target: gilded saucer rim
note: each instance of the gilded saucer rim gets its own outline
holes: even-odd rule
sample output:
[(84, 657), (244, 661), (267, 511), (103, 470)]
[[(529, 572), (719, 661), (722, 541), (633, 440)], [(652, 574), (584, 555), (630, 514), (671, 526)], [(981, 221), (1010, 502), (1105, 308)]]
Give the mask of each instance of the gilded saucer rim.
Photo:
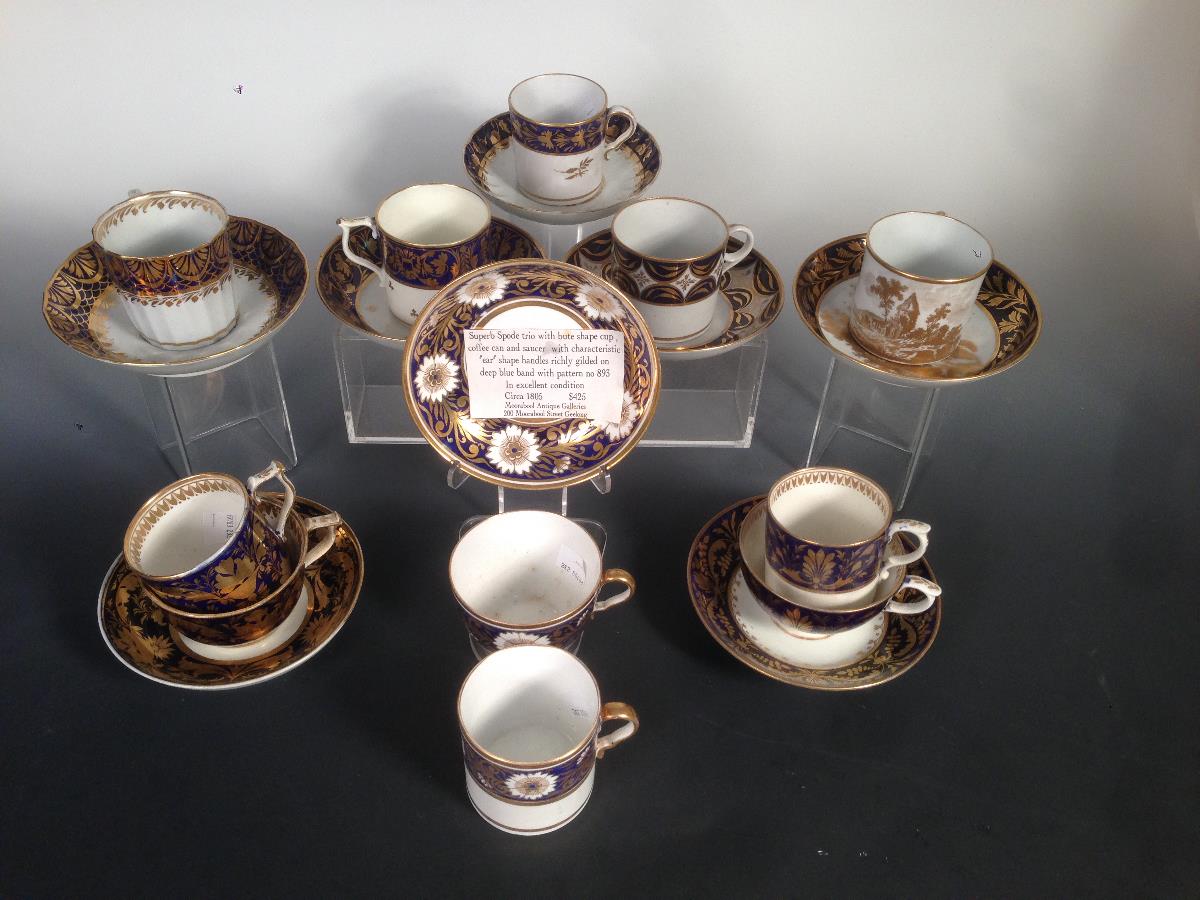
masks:
[[(123, 554), (118, 554), (102, 579), (97, 605), (97, 624), (102, 638), (110, 653), (126, 668), (147, 680), (173, 688), (201, 691), (224, 691), (242, 688), (272, 680), (301, 666), (322, 651), (340, 632), (356, 608), (361, 592), (365, 571), (362, 547), (353, 529), (343, 520), (338, 527), (339, 536), (344, 533), (346, 551), (355, 558), (357, 573), (354, 583), (339, 602), (342, 617), (323, 640), (288, 664), (268, 673), (220, 683), (189, 683), (172, 680), (138, 667), (115, 647), (104, 622), (105, 596), (114, 577), (124, 563)], [(235, 665), (246, 665), (262, 661), (290, 647), (304, 632), (303, 624), (290, 639), (271, 651), (249, 660), (240, 660)], [(295, 501), (297, 506), (305, 504), (317, 515), (327, 514), (333, 511), (318, 502), (297, 495)], [(318, 561), (316, 571), (305, 575), (311, 592), (311, 583), (322, 563)], [(176, 645), (179, 652), (196, 659), (186, 648)], [(203, 661), (205, 665), (220, 667), (221, 663), (214, 661)], [(306, 613), (305, 622), (311, 618), (312, 609)]]
[[(297, 312), (302, 305), (311, 282), (311, 268), (300, 244), (275, 226), (249, 217), (230, 214), (227, 229), (240, 220), (272, 231), (289, 244), (304, 268), (304, 280), (296, 295), (297, 299), (285, 314), (278, 316), (279, 302), (275, 305), (275, 318), (262, 331), (239, 344), (215, 353), (169, 361), (118, 360), (107, 356), (90, 353), (66, 340), (55, 326), (49, 312), (51, 286), (60, 273), (81, 253), (95, 246), (94, 242), (87, 242), (69, 253), (54, 269), (43, 290), (42, 299), (42, 317), (51, 332), (64, 345), (86, 357), (111, 365), (152, 373), (158, 370), (163, 374), (202, 374), (216, 369), (205, 368), (192, 372), (181, 371), (203, 363), (230, 364), (239, 361), (260, 345), (270, 340)], [(252, 270), (263, 280), (269, 280), (266, 272), (247, 262), (234, 263)], [(102, 276), (107, 284), (108, 278), (101, 267)], [(87, 319), (89, 335), (91, 320), (90, 313)], [(185, 353), (190, 351), (180, 350), (171, 352)]]
[[(830, 281), (817, 301), (810, 316), (801, 300), (801, 276), (813, 266), (814, 261), (840, 245), (860, 244), (859, 258), (865, 251), (866, 232), (849, 235), (830, 241), (811, 252), (800, 265), (792, 281), (792, 294), (793, 304), (801, 320), (812, 334), (829, 350), (841, 359), (872, 371), (886, 378), (914, 384), (947, 385), (977, 381), (1007, 371), (1029, 355), (1040, 339), (1044, 322), (1039, 301), (1035, 293), (1024, 279), (1000, 260), (994, 258), (986, 273), (996, 268), (1018, 285), (1027, 294), (1034, 321), (1032, 337), (1022, 349), (997, 365), (993, 365), (1003, 349), (1002, 341), (998, 340), (995, 352), (981, 371), (969, 375), (945, 376), (900, 372), (886, 366), (905, 366), (880, 358), (862, 346), (849, 334), (847, 339), (862, 351), (867, 358), (861, 359), (849, 355), (832, 344), (821, 328), (819, 319), (820, 305), (833, 286), (859, 276), (857, 272), (846, 274)], [(995, 318), (981, 302), (976, 300), (976, 305), (982, 308), (992, 326), (998, 330)], [(924, 366), (912, 366), (915, 371)]]
[[(320, 274), (324, 267), (327, 256), (341, 248), (342, 240), (340, 234), (324, 249), (318, 258), (316, 269), (318, 274), (317, 283), (317, 294), (323, 305), (341, 324), (371, 338), (403, 346), (408, 337), (396, 337), (380, 333), (370, 328), (364, 321), (354, 322), (343, 315), (343, 310), (337, 308), (322, 289)], [(502, 217), (492, 215), (490, 227), (500, 226), (507, 228), (525, 238), (541, 257), (528, 257), (546, 259), (545, 249), (528, 231)], [(362, 285), (366, 284), (368, 279), (379, 279), (376, 274), (347, 258), (347, 263), (365, 271)]]
[[(828, 692), (839, 692), (868, 689), (885, 684), (907, 673), (925, 657), (939, 634), (943, 615), (943, 598), (938, 597), (929, 611), (908, 617), (885, 612), (886, 624), (880, 646), (885, 643), (889, 634), (904, 627), (904, 619), (914, 619), (934, 615), (933, 626), (926, 639), (901, 666), (881, 678), (865, 681), (859, 678), (843, 684), (813, 683), (836, 678), (837, 669), (810, 669), (789, 664), (773, 657), (743, 632), (729, 609), (728, 591), (730, 579), (740, 564), (740, 552), (735, 539), (728, 548), (732, 558), (728, 573), (720, 580), (715, 592), (715, 604), (726, 609), (727, 616), (743, 640), (756, 648), (760, 653), (792, 671), (788, 673), (768, 669), (727, 641), (725, 636), (705, 613), (703, 600), (693, 583), (693, 574), (699, 564), (698, 550), (700, 542), (725, 518), (742, 508), (747, 511), (767, 496), (761, 493), (729, 504), (714, 515), (700, 528), (689, 549), (685, 571), (689, 595), (693, 608), (705, 629), (718, 645), (738, 661), (752, 670), (773, 680), (795, 687)], [(922, 569), (918, 574), (936, 581), (932, 568), (923, 557), (912, 565)]]
[[(777, 286), (774, 315), (754, 318), (758, 326), (750, 330), (750, 325), (740, 332), (736, 322), (737, 311), (723, 290), (721, 299), (726, 303), (731, 313), (731, 324), (716, 338), (701, 344), (680, 344), (676, 341), (663, 341), (656, 339), (655, 344), (660, 354), (675, 354), (679, 356), (697, 355), (701, 354), (708, 356), (734, 349), (765, 333), (778, 319), (785, 305), (784, 286), (779, 270), (767, 257), (756, 249), (752, 250), (736, 268), (740, 268), (750, 260), (755, 260), (764, 266), (774, 276)], [(564, 261), (588, 270), (593, 271), (576, 258), (582, 257), (582, 248), (591, 241), (607, 234), (611, 237), (611, 228), (602, 228), (586, 237), (571, 247), (564, 256)], [(715, 343), (731, 333), (738, 334), (736, 338), (724, 343)], [(769, 312), (773, 301), (767, 300), (763, 307), (763, 312)], [(770, 295), (757, 292), (752, 287), (751, 292), (756, 297), (767, 297)], [(602, 271), (594, 271), (599, 277), (604, 278)], [(614, 285), (614, 289), (621, 290)]]

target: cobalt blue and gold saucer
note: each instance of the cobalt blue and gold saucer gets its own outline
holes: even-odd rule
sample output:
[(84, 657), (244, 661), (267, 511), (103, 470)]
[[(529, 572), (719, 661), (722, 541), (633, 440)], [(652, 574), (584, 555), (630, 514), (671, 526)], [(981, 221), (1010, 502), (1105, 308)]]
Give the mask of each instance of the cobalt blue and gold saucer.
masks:
[[(783, 306), (781, 279), (777, 270), (762, 254), (754, 250), (737, 266), (722, 274), (720, 286), (722, 302), (718, 303), (712, 320), (708, 326), (698, 334), (685, 340), (656, 341), (659, 352), (694, 359), (710, 357), (729, 351), (763, 333), (777, 318)], [(566, 254), (565, 261), (578, 266), (606, 278), (611, 258), (612, 240), (611, 229), (602, 229), (576, 245)], [(737, 249), (741, 243), (733, 240), (730, 249)]]
[(828, 348), (842, 358), (899, 380), (939, 386), (977, 380), (1009, 369), (1027, 356), (1040, 336), (1042, 320), (1036, 296), (1018, 276), (1002, 263), (994, 261), (986, 274), (976, 302), (962, 330), (958, 347), (948, 358), (924, 365), (906, 365), (881, 358), (864, 349), (849, 332), (849, 317), (852, 300), (865, 249), (865, 233), (835, 240), (813, 252), (799, 268), (794, 285), (794, 303), (807, 328)]
[[(160, 608), (150, 600), (141, 581), (119, 555), (105, 577), (99, 596), (98, 617), (101, 634), (112, 653), (134, 672), (156, 682), (182, 688), (216, 690), (240, 688), (276, 677), (311, 659), (337, 634), (355, 607), (363, 579), (363, 553), (354, 532), (344, 522), (337, 527), (334, 546), (305, 574), (306, 584), (294, 610), (276, 630), (251, 644), (234, 647), (218, 647), (196, 643), (175, 631)], [(329, 514), (328, 508), (298, 496), (293, 507), (303, 517)]]
[(308, 284), (307, 262), (298, 245), (275, 228), (251, 219), (231, 216), (227, 229), (234, 267), (234, 288), (238, 310), (237, 323), (229, 333), (216, 342), (197, 348), (167, 349), (149, 343), (133, 328), (92, 242), (77, 249), (58, 268), (43, 291), (43, 315), (51, 331), (69, 347), (94, 359), (160, 376), (191, 375), (219, 369), (243, 359), (275, 334), (299, 308)]
[[(661, 379), (659, 359), (649, 328), (631, 301), (609, 283), (583, 269), (554, 260), (516, 260), (489, 264), (462, 276), (438, 292), (421, 313), (406, 342), (403, 364), (404, 392), (409, 411), (422, 435), (445, 460), (466, 474), (499, 486), (533, 489), (556, 489), (604, 476), (642, 439), (656, 411)], [(624, 357), (620, 419), (604, 423), (579, 416), (564, 418), (472, 418), (465, 360), (465, 332), (470, 329), (508, 327), (527, 329), (607, 330), (620, 334)]]
[[(321, 255), (318, 267), (318, 293), (326, 308), (343, 324), (376, 339), (401, 344), (408, 338), (411, 326), (403, 322), (391, 313), (386, 295), (378, 277), (369, 270), (346, 258), (340, 236), (333, 240)], [(506, 221), (493, 217), (487, 241), (488, 260), (499, 261), (522, 258), (542, 259), (545, 255), (539, 244), (525, 231)], [(367, 259), (379, 263), (381, 259), (378, 238), (372, 236), (370, 227), (361, 226), (352, 230), (350, 240), (352, 250)]]
[[(831, 668), (813, 668), (796, 665), (772, 654), (746, 633), (732, 607), (730, 587), (740, 568), (739, 531), (743, 520), (765, 496), (761, 495), (737, 502), (721, 511), (700, 530), (689, 552), (687, 573), (689, 592), (698, 617), (719, 645), (742, 663), (768, 677), (795, 686), (828, 691), (852, 690), (877, 686), (900, 676), (922, 659), (937, 636), (942, 616), (942, 602), (939, 597), (928, 611), (914, 615), (884, 614), (882, 633), (870, 636), (862, 656)], [(922, 559), (908, 566), (908, 573), (936, 580), (927, 562)]]
[[(629, 139), (607, 157), (604, 163), (604, 179), (598, 192), (587, 199), (570, 205), (540, 204), (519, 190), (516, 182), (514, 153), (511, 147), (512, 126), (509, 113), (500, 113), (481, 125), (471, 136), (464, 150), (464, 163), (470, 179), (498, 206), (525, 219), (553, 225), (574, 225), (614, 215), (620, 207), (641, 195), (657, 176), (661, 162), (661, 154), (653, 136), (639, 124)], [(614, 140), (629, 124), (623, 115), (613, 114), (606, 125), (606, 140)]]

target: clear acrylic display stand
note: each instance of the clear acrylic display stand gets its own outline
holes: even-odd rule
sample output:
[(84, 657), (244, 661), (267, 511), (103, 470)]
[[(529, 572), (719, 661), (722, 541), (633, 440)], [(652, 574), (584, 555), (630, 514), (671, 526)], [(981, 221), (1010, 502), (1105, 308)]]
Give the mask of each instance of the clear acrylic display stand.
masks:
[(929, 451), (930, 431), (940, 390), (938, 386), (899, 381), (835, 356), (831, 362), (810, 445), (806, 465), (831, 465), (854, 469), (874, 479), (890, 492), (896, 509), (903, 507), (920, 461)]
[(218, 471), (244, 474), (261, 469), (270, 459), (281, 459), (291, 469), (299, 463), (273, 346), (269, 342), (241, 360), (219, 369), (196, 374), (165, 377), (145, 374), (139, 377), (159, 448), (177, 473), (184, 475), (200, 471)]
[[(654, 419), (640, 446), (678, 447), (691, 446), (747, 448), (751, 443), (767, 353), (767, 336), (762, 335), (718, 356), (702, 359), (680, 358), (670, 353), (661, 354), (662, 387)], [(425, 443), (405, 403), (402, 375), (403, 344), (377, 340), (345, 326), (334, 337), (334, 347), (349, 443)]]

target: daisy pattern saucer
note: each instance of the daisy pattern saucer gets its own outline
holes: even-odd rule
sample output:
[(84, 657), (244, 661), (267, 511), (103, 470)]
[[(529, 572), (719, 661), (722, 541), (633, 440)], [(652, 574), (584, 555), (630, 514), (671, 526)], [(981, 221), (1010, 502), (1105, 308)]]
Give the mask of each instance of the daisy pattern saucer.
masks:
[[(779, 273), (769, 261), (757, 251), (752, 251), (740, 264), (722, 275), (720, 286), (723, 303), (718, 303), (709, 326), (691, 338), (673, 341), (655, 340), (660, 354), (673, 354), (691, 359), (710, 357), (730, 350), (762, 333), (774, 322), (782, 308), (783, 300)], [(610, 229), (604, 229), (583, 240), (567, 253), (565, 260), (605, 278), (610, 262), (612, 239)], [(736, 250), (741, 244), (735, 240), (730, 243), (730, 250)]]
[(959, 346), (949, 358), (925, 365), (906, 365), (879, 358), (861, 347), (849, 332), (849, 313), (865, 247), (864, 233), (833, 241), (812, 253), (799, 269), (794, 286), (794, 299), (798, 312), (811, 332), (837, 355), (876, 371), (906, 381), (943, 385), (977, 380), (1009, 369), (1029, 354), (1041, 334), (1042, 320), (1035, 295), (1016, 274), (999, 262), (993, 262), (983, 282), (979, 296), (963, 329)]
[[(687, 570), (689, 592), (698, 617), (719, 645), (742, 663), (768, 677), (799, 687), (831, 691), (861, 689), (885, 683), (906, 672), (925, 655), (939, 631), (943, 606), (940, 598), (924, 613), (908, 616), (885, 613), (881, 637), (872, 637), (859, 659), (833, 661), (842, 664), (819, 668), (798, 665), (771, 652), (747, 634), (731, 606), (731, 584), (740, 567), (739, 529), (746, 516), (765, 496), (761, 495), (737, 502), (721, 511), (702, 528), (690, 548)], [(908, 566), (908, 573), (936, 580), (928, 564), (922, 559)], [(771, 643), (760, 634), (764, 644)]]
[[(351, 261), (345, 256), (340, 235), (333, 240), (321, 255), (318, 267), (318, 293), (325, 306), (342, 324), (382, 341), (401, 343), (408, 337), (411, 327), (390, 313), (387, 297), (377, 276), (369, 270)], [(545, 254), (535, 240), (523, 230), (503, 220), (493, 218), (488, 240), (489, 259), (496, 261), (523, 258), (543, 259)], [(352, 250), (367, 259), (380, 263), (378, 242), (367, 225), (352, 229), (350, 239)]]
[(274, 228), (250, 219), (231, 216), (227, 230), (234, 264), (234, 287), (238, 309), (238, 323), (228, 335), (201, 348), (165, 349), (154, 346), (135, 331), (120, 303), (93, 244), (82, 245), (58, 267), (43, 292), (43, 315), (52, 332), (69, 347), (94, 359), (160, 376), (193, 375), (222, 368), (243, 359), (275, 333), (298, 310), (308, 284), (308, 267), (299, 245)]
[[(612, 285), (583, 269), (557, 261), (517, 260), (490, 264), (452, 281), (427, 304), (406, 342), (403, 369), (405, 399), (418, 430), (443, 458), (469, 475), (500, 486), (534, 489), (560, 488), (602, 476), (636, 446), (648, 428), (656, 408), (660, 387), (659, 359), (649, 329), (630, 301)], [(619, 421), (599, 422), (585, 418), (545, 419), (471, 419), (464, 363), (464, 332), (469, 328), (503, 327), (617, 330), (623, 336), (624, 358), (622, 413)]]
[[(464, 164), (471, 179), (496, 205), (523, 218), (551, 225), (574, 225), (611, 216), (623, 205), (636, 198), (655, 180), (661, 164), (660, 150), (653, 137), (639, 124), (632, 136), (606, 159), (602, 185), (598, 193), (588, 199), (569, 205), (542, 204), (521, 192), (516, 185), (514, 154), (510, 145), (511, 123), (507, 112), (491, 117), (473, 133), (464, 150)], [(607, 139), (612, 140), (627, 127), (628, 119), (616, 113), (607, 124)]]
[[(271, 679), (302, 664), (321, 650), (336, 635), (354, 609), (363, 580), (363, 554), (354, 532), (344, 523), (338, 527), (334, 545), (306, 576), (306, 586), (292, 614), (274, 631), (249, 645), (237, 647), (213, 647), (196, 643), (174, 631), (159, 608), (149, 600), (138, 576), (130, 570), (119, 555), (103, 581), (99, 597), (98, 616), (101, 633), (111, 652), (131, 670), (151, 680), (175, 687), (211, 690), (239, 688)], [(320, 516), (331, 511), (312, 501), (297, 496), (294, 509), (304, 516)]]

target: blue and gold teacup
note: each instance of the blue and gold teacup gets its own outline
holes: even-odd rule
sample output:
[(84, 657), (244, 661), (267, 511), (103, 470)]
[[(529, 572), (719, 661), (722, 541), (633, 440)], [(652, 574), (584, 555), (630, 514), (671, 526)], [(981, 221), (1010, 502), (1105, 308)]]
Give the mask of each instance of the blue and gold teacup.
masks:
[[(347, 258), (377, 274), (385, 288), (391, 313), (410, 326), (436, 292), (458, 277), (488, 262), (488, 242), (491, 214), (486, 202), (472, 191), (452, 184), (416, 184), (398, 191), (383, 200), (373, 217), (338, 219), (342, 233), (342, 247)], [(366, 225), (379, 241), (382, 266), (353, 252), (350, 246), (351, 229)]]
[[(214, 613), (228, 610), (275, 591), (288, 575), (283, 531), (296, 494), (282, 464), (276, 461), (243, 484), (235, 477), (218, 472), (190, 475), (158, 491), (136, 513), (127, 529), (123, 547), (126, 563), (152, 593), (174, 608), (199, 613)], [(263, 508), (256, 494), (260, 485), (276, 477), (285, 488), (282, 506)]]
[[(810, 609), (853, 609), (868, 601), (893, 569), (921, 559), (928, 545), (929, 525), (911, 519), (892, 519), (893, 507), (887, 492), (873, 480), (851, 470), (816, 466), (793, 471), (774, 484), (766, 498), (766, 527), (767, 587)], [(893, 537), (902, 532), (913, 536), (918, 546), (909, 553), (889, 554), (886, 549)]]

